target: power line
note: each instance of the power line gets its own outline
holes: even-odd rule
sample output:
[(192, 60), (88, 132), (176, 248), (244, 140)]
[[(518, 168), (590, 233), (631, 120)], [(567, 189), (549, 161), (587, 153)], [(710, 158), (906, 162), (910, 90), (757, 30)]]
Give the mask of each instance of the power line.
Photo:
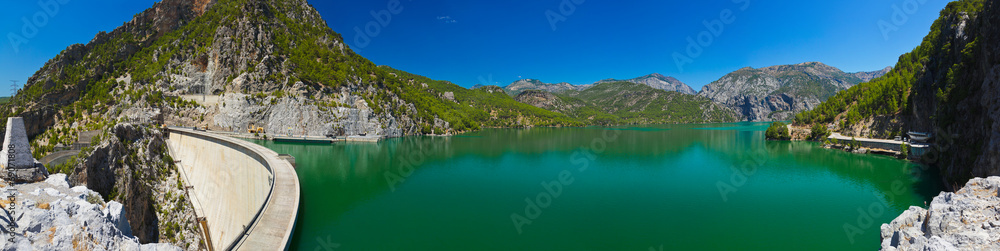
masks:
[(18, 88), (17, 87), (17, 80), (10, 80), (11, 84), (11, 92), (12, 90), (11, 96), (14, 96), (14, 93), (15, 95)]
[(7, 102), (12, 102), (14, 97), (15, 97), (18, 89), (17, 86), (17, 80), (10, 80), (11, 84), (10, 89), (11, 87), (10, 100)]

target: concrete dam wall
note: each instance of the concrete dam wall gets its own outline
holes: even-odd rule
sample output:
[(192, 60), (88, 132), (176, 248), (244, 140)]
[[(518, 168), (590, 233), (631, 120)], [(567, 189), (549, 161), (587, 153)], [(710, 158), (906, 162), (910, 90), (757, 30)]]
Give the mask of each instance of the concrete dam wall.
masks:
[(168, 144), (171, 154), (177, 163), (198, 217), (203, 218), (208, 230), (207, 240), (214, 250), (244, 249), (261, 250), (287, 250), (298, 209), (299, 195), (298, 179), (290, 163), (278, 157), (277, 153), (264, 147), (245, 141), (205, 132), (179, 128), (170, 128)]

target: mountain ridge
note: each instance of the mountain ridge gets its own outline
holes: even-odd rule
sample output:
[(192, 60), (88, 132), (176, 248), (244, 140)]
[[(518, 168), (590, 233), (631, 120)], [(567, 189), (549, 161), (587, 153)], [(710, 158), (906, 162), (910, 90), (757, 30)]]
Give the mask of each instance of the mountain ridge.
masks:
[(541, 90), (555, 93), (573, 90), (582, 90), (588, 88), (593, 85), (574, 85), (564, 82), (554, 84), (546, 83), (536, 79), (523, 79), (514, 82), (502, 88), (512, 96), (516, 96), (524, 91), (531, 90)]
[[(513, 96), (517, 96), (521, 92), (529, 90), (539, 90), (556, 93), (568, 91), (581, 91), (599, 84), (618, 82), (630, 82), (640, 84), (667, 91), (673, 91), (693, 95), (697, 93), (689, 86), (673, 77), (667, 76), (657, 73), (653, 73), (647, 75), (630, 79), (620, 80), (611, 78), (600, 80), (592, 84), (580, 85), (575, 85), (564, 82), (554, 84), (550, 83), (545, 83), (536, 79), (526, 79), (518, 80), (506, 86), (501, 87)], [(472, 88), (474, 89), (482, 85), (477, 85)]]
[(727, 122), (733, 122), (737, 120), (736, 114), (730, 110), (705, 98), (699, 96), (653, 88), (645, 84), (622, 81), (599, 83), (589, 88), (582, 90), (572, 90), (559, 93), (554, 93), (537, 90), (529, 90), (521, 93), (514, 98), (518, 101), (548, 110), (561, 113), (570, 117), (601, 125), (632, 124), (696, 123)]
[(657, 73), (647, 75), (627, 80), (608, 79), (602, 80), (595, 83), (596, 84), (615, 82), (630, 82), (649, 86), (655, 89), (659, 89), (667, 91), (673, 91), (693, 95), (698, 93), (688, 85), (673, 77), (667, 76)]
[[(773, 121), (788, 120), (796, 113), (812, 109), (822, 101), (840, 91), (862, 82), (858, 76), (820, 62), (806, 62), (792, 65), (779, 65), (760, 68), (745, 67), (730, 73), (711, 83), (702, 87), (698, 95), (706, 97), (733, 109), (740, 113), (748, 121)], [(864, 73), (860, 75), (878, 74), (874, 73)]]

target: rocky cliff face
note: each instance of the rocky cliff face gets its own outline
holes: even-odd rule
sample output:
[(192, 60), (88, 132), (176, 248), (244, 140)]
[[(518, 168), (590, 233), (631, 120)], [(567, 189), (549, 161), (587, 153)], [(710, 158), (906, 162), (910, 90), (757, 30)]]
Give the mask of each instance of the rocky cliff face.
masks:
[(120, 201), (124, 206), (124, 214), (131, 227), (130, 232), (142, 243), (151, 243), (155, 242), (170, 243), (190, 249), (197, 249), (201, 240), (189, 201), (184, 197), (185, 193), (176, 167), (169, 156), (162, 133), (149, 127), (129, 124), (118, 124), (101, 136), (102, 140), (88, 152), (81, 153), (85, 158), (79, 159), (69, 180), (71, 184), (86, 186), (109, 200)]
[[(1000, 24), (1000, 1), (962, 1), (982, 4), (981, 13), (955, 11), (956, 13), (944, 16), (937, 22), (944, 22), (946, 29), (941, 31), (942, 43), (949, 45), (936, 57), (927, 58), (927, 72), (915, 83), (912, 97), (914, 105), (913, 110), (914, 119), (909, 121), (915, 130), (936, 131), (941, 158), (928, 161), (941, 167), (946, 180), (957, 189), (964, 181), (973, 177), (1000, 175)], [(954, 69), (949, 72), (934, 70), (935, 66), (950, 66)]]
[(844, 72), (836, 68), (817, 62), (792, 65), (784, 65), (755, 69), (748, 67), (732, 72), (708, 85), (704, 86), (698, 94), (736, 110), (745, 120), (754, 121), (786, 120), (792, 117), (795, 113), (815, 108), (819, 103), (837, 92), (848, 88), (863, 81), (856, 75), (861, 75), (866, 78), (881, 76), (876, 73), (852, 74)]
[(803, 114), (803, 120), (850, 126), (837, 129), (844, 134), (862, 137), (889, 137), (910, 131), (934, 133), (935, 141), (931, 153), (921, 158), (922, 162), (937, 166), (941, 171), (945, 184), (956, 190), (972, 178), (1000, 175), (1000, 123), (1000, 29), (1000, 2), (993, 0), (961, 0), (949, 3), (935, 22), (919, 47), (900, 57), (898, 63), (886, 77), (856, 86), (824, 103), (818, 111)]
[(928, 208), (912, 207), (904, 212), (890, 223), (881, 225), (881, 250), (1000, 250), (1000, 214), (996, 208), (1000, 203), (998, 192), (1000, 188), (1000, 177), (974, 178), (961, 189), (954, 193), (946, 192), (935, 197)]
[(675, 78), (662, 75), (658, 73), (648, 75), (632, 79), (624, 80), (608, 79), (599, 81), (595, 84), (618, 82), (622, 81), (646, 85), (653, 88), (668, 91), (678, 92), (693, 95), (698, 93), (691, 88), (691, 87)]

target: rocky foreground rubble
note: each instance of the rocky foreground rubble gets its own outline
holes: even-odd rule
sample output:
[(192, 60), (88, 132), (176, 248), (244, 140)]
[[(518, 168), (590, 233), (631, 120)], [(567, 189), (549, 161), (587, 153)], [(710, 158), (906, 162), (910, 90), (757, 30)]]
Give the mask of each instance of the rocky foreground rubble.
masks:
[(987, 178), (976, 178), (969, 181), (965, 187), (954, 193), (944, 192), (934, 198), (928, 209), (917, 207), (912, 207), (904, 212), (890, 223), (881, 225), (882, 250), (1000, 250), (1000, 195), (1000, 177), (991, 177)]
[(0, 224), (4, 231), (0, 239), (0, 245), (5, 250), (181, 250), (180, 248), (167, 244), (139, 244), (139, 240), (131, 234), (129, 223), (125, 216), (122, 204), (114, 201), (105, 203), (99, 194), (82, 186), (70, 187), (65, 174), (54, 174), (43, 182), (15, 185), (16, 193), (16, 205), (13, 216), (16, 226), (13, 242), (9, 242), (8, 227), (11, 218), (7, 196), (11, 192), (5, 192), (2, 201), (4, 212), (0, 217)]

